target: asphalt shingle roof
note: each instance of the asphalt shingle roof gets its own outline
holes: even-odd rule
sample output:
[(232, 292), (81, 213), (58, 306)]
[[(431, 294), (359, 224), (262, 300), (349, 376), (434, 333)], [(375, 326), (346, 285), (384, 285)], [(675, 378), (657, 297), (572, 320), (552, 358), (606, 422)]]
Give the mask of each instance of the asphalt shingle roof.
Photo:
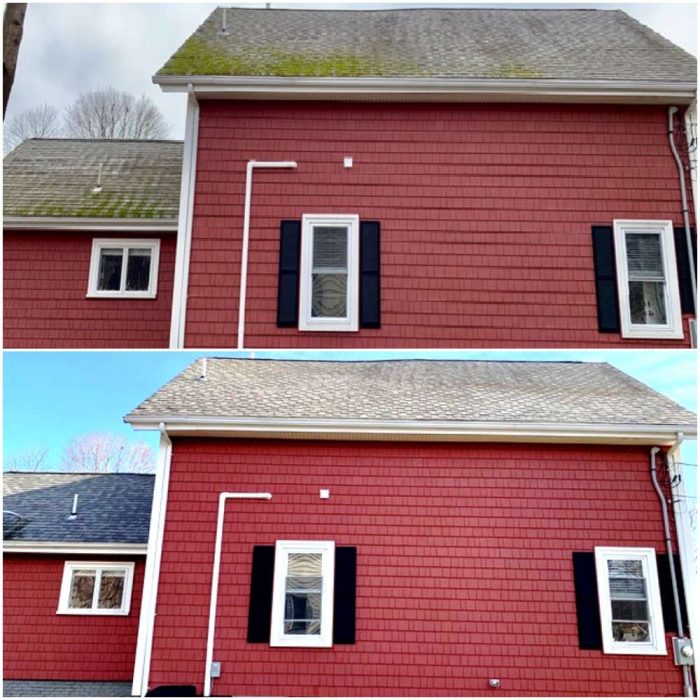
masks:
[[(178, 216), (183, 144), (179, 141), (54, 139), (30, 139), (20, 145), (4, 158), (4, 216), (28, 216), (162, 219), (176, 220)], [(92, 191), (96, 187), (100, 165), (102, 189), (98, 194)]]
[(209, 359), (206, 364), (206, 380), (201, 379), (203, 360), (197, 360), (127, 416), (144, 418), (160, 416), (190, 417), (324, 419), (341, 420), (387, 420), (538, 423), (574, 423), (628, 425), (696, 425), (694, 414), (606, 363), (399, 360), (360, 362)]
[[(28, 472), (5, 472), (3, 476), (3, 522), (4, 538), (16, 541), (46, 541), (59, 542), (145, 544), (148, 540), (154, 476), (149, 474), (71, 474)], [(68, 520), (76, 492), (78, 497), (77, 519)], [(12, 513), (21, 517), (22, 523)]]
[(696, 59), (620, 10), (422, 9), (355, 11), (226, 8), (227, 34), (221, 34), (223, 8), (217, 8), (156, 75), (294, 76), (315, 77), (413, 77), (596, 80), (626, 80), (695, 81)]

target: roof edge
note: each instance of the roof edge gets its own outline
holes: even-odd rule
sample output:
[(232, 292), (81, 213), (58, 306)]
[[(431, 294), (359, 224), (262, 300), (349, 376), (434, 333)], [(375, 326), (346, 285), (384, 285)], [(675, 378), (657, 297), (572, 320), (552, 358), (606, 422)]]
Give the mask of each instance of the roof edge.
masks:
[(103, 231), (152, 231), (177, 232), (178, 219), (108, 218), (84, 217), (54, 217), (32, 216), (3, 216), (3, 229), (34, 230), (80, 230)]
[(88, 554), (111, 555), (145, 555), (147, 551), (147, 543), (92, 543), (84, 542), (4, 540), (3, 553), (36, 553), (59, 554)]

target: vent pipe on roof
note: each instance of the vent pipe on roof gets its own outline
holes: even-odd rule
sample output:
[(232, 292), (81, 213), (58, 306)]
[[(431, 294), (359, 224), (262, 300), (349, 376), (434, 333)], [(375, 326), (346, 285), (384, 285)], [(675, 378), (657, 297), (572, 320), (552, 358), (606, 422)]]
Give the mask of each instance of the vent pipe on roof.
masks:
[(79, 494), (75, 493), (73, 499), (71, 511), (70, 515), (68, 517), (69, 520), (73, 520), (77, 518), (77, 511)]
[(202, 368), (200, 376), (200, 380), (206, 380), (207, 378), (207, 358), (203, 356), (202, 361)]
[(101, 183), (102, 169), (103, 165), (101, 162), (98, 166), (98, 170), (97, 181), (96, 185), (93, 189), (92, 192), (94, 193), (98, 193), (102, 191), (102, 181)]
[(227, 27), (227, 8), (223, 7), (222, 10), (222, 20), (221, 27), (218, 34), (224, 36), (229, 34)]

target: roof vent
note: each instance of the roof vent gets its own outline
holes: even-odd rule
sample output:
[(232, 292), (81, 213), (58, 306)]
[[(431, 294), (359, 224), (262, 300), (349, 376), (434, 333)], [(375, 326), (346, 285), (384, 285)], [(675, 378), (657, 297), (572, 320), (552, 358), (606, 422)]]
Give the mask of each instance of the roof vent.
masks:
[(227, 8), (222, 8), (222, 20), (221, 27), (218, 32), (219, 35), (224, 36), (229, 34), (227, 27)]
[(98, 164), (98, 169), (97, 182), (94, 188), (93, 186), (92, 193), (95, 194), (102, 192), (102, 184), (101, 180), (102, 174), (102, 163)]
[(199, 379), (202, 380), (206, 380), (207, 378), (207, 358), (203, 356), (202, 361), (202, 370)]
[(74, 494), (72, 506), (70, 515), (66, 518), (69, 520), (75, 520), (77, 517), (77, 511), (79, 494)]

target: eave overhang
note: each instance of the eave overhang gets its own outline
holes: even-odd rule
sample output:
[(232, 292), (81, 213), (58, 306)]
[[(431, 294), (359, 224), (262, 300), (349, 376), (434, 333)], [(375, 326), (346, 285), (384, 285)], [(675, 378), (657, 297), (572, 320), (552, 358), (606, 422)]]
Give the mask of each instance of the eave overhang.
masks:
[(117, 556), (128, 555), (145, 555), (147, 551), (147, 543), (94, 543), (59, 541), (37, 541), (3, 540), (3, 553), (74, 554), (105, 555), (113, 555)]
[(4, 230), (59, 230), (82, 231), (82, 230), (112, 232), (138, 232), (142, 231), (177, 232), (177, 219), (162, 219), (124, 218), (120, 219), (108, 218), (68, 217), (14, 216), (4, 216), (3, 221)]
[(500, 422), (333, 420), (224, 418), (219, 417), (145, 416), (130, 414), (124, 420), (139, 430), (158, 430), (162, 423), (169, 436), (337, 440), (469, 442), (610, 444), (672, 446), (680, 431), (689, 439), (695, 439), (697, 430), (695, 425), (630, 425)]
[(697, 84), (691, 81), (572, 80), (550, 79), (471, 79), (449, 78), (364, 78), (240, 76), (213, 76), (199, 75), (183, 76), (155, 75), (152, 80), (165, 92), (190, 92), (202, 99), (283, 99), (379, 101), (518, 102), (612, 103), (682, 105), (690, 104), (696, 96)]

